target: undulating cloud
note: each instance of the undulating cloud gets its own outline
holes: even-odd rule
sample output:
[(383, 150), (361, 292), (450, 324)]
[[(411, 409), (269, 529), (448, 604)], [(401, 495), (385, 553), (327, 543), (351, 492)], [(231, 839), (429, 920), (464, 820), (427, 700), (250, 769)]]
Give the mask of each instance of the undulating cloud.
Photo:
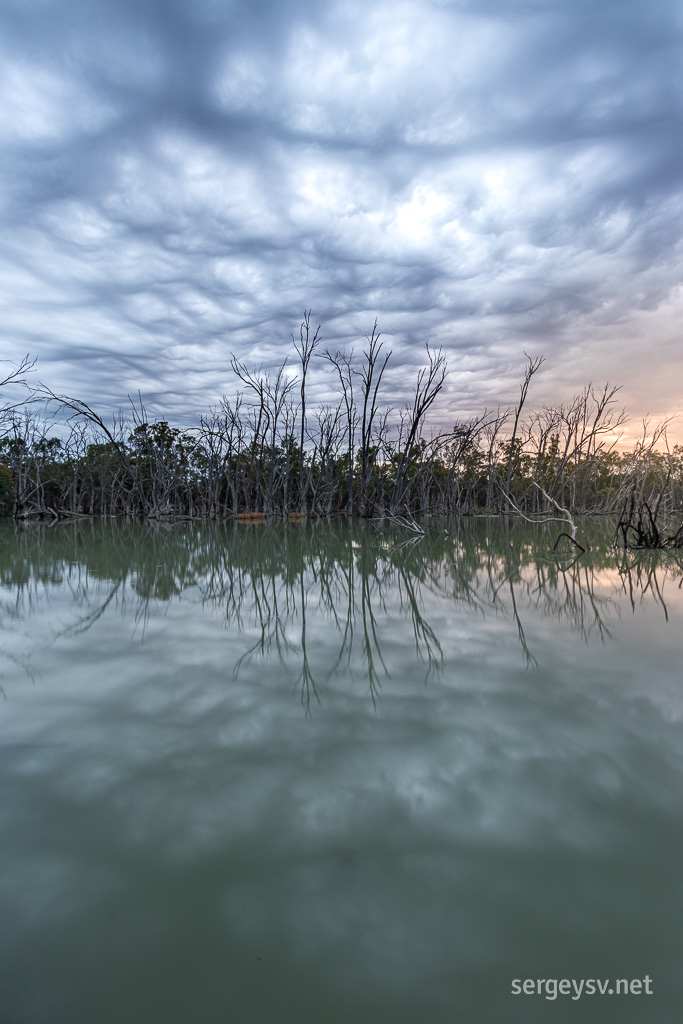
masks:
[[(447, 351), (451, 374), (437, 415), (446, 421), (515, 400), (526, 352), (547, 356), (532, 397), (538, 403), (564, 400), (590, 380), (623, 383), (623, 399), (635, 417), (672, 415), (679, 405), (683, 189), (683, 13), (673, 0), (649, 3), (524, 0), (383, 3), (105, 0), (2, 0), (0, 66), (3, 231), (0, 240), (0, 329), (5, 359), (35, 354), (41, 379), (111, 412), (140, 390), (152, 412), (186, 423), (235, 387), (229, 367), (231, 351), (251, 365), (274, 365), (293, 353), (290, 336), (309, 307), (330, 348), (360, 349), (376, 318), (392, 353), (386, 400), (400, 406), (423, 357), (425, 339)], [(311, 376), (315, 394), (324, 399), (330, 386), (321, 362)]]

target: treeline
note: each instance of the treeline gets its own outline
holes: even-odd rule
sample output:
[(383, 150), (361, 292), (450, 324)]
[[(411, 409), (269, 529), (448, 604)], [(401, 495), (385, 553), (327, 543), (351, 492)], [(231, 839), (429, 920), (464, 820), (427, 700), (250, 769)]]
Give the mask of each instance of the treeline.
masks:
[[(661, 498), (663, 511), (674, 512), (683, 506), (683, 447), (662, 453), (663, 428), (647, 431), (628, 454), (615, 448), (625, 414), (617, 409), (618, 387), (586, 388), (570, 402), (526, 414), (527, 392), (543, 358), (527, 361), (516, 407), (457, 421), (447, 430), (430, 430), (427, 418), (447, 379), (445, 354), (425, 346), (424, 364), (414, 380), (411, 403), (397, 413), (386, 404), (384, 375), (391, 356), (375, 326), (360, 355), (322, 349), (320, 327), (314, 330), (308, 312), (293, 343), (299, 373), (292, 376), (286, 362), (271, 370), (254, 370), (232, 357), (237, 393), (201, 416), (196, 427), (184, 431), (163, 420), (150, 421), (141, 399), (110, 423), (82, 399), (56, 394), (44, 385), (29, 388), (23, 400), (0, 409), (0, 512), (17, 516), (120, 516), (223, 518), (243, 514), (324, 516), (342, 514), (366, 517), (453, 513), (590, 513), (619, 512), (633, 495), (646, 502)], [(328, 369), (332, 402), (313, 404), (308, 391), (312, 358)], [(26, 361), (0, 384), (26, 382)]]

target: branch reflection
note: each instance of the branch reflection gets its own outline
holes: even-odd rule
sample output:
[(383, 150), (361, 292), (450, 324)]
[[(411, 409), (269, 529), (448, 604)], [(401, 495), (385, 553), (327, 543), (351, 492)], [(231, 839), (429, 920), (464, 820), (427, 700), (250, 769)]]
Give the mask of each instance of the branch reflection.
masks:
[[(87, 631), (106, 613), (130, 617), (142, 643), (151, 612), (181, 599), (220, 614), (230, 637), (228, 673), (236, 680), (258, 665), (291, 681), (308, 716), (336, 680), (362, 686), (375, 707), (385, 682), (392, 678), (392, 659), (410, 660), (412, 678), (424, 684), (439, 680), (449, 668), (444, 649), (444, 608), (507, 623), (529, 670), (539, 667), (527, 624), (548, 618), (570, 629), (582, 641), (608, 642), (625, 597), (631, 609), (654, 600), (669, 619), (665, 589), (672, 581), (681, 588), (683, 563), (679, 555), (616, 553), (611, 549), (612, 525), (591, 526), (591, 552), (580, 558), (553, 556), (552, 531), (513, 520), (472, 519), (456, 522), (430, 521), (424, 536), (408, 538), (398, 526), (363, 522), (175, 523), (86, 520), (24, 526), (3, 523), (0, 550), (0, 628), (6, 632), (47, 604), (54, 592), (69, 596), (71, 621), (53, 629), (53, 641)], [(15, 665), (20, 655), (5, 643), (1, 655)]]

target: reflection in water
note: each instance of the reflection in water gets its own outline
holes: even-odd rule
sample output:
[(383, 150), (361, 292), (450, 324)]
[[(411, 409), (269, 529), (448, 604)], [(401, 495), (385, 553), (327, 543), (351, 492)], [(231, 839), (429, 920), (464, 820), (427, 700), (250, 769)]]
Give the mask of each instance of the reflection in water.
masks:
[[(406, 539), (401, 530), (386, 524), (348, 522), (303, 524), (150, 524), (131, 521), (85, 522), (3, 527), (0, 582), (5, 591), (0, 608), (4, 626), (29, 618), (58, 590), (70, 597), (69, 621), (53, 627), (53, 641), (88, 631), (109, 609), (133, 618), (142, 642), (151, 608), (189, 599), (223, 616), (232, 636), (242, 636), (245, 642), (232, 667), (233, 678), (257, 661), (298, 666), (295, 685), (307, 714), (333, 679), (363, 677), (373, 706), (390, 671), (383, 648), (389, 626), (412, 638), (415, 671), (426, 683), (440, 675), (444, 665), (443, 641), (429, 617), (435, 600), (512, 623), (527, 668), (538, 667), (525, 627), (526, 617), (552, 619), (569, 627), (582, 642), (611, 640), (610, 622), (619, 616), (620, 596), (627, 594), (633, 612), (642, 601), (655, 600), (668, 620), (665, 587), (683, 582), (683, 564), (676, 554), (641, 553), (637, 556), (612, 551), (612, 526), (592, 526), (590, 554), (552, 556), (553, 533), (518, 521), (473, 519), (456, 522), (432, 521), (424, 537)], [(326, 660), (311, 659), (310, 642), (311, 616), (315, 633), (324, 628)], [(8, 651), (4, 653), (30, 675), (30, 661)]]
[[(0, 664), (8, 699), (0, 701), (0, 1004), (5, 1022), (120, 1021), (264, 1024), (491, 1021), (575, 1021), (573, 1002), (514, 1001), (509, 982), (518, 977), (653, 977), (656, 987), (647, 1022), (681, 1020), (680, 787), (683, 759), (679, 632), (682, 567), (671, 555), (614, 555), (610, 529), (590, 523), (590, 553), (553, 558), (554, 531), (519, 522), (472, 519), (461, 523), (431, 520), (421, 540), (373, 523), (169, 524), (86, 522), (0, 529)], [(608, 999), (581, 1002), (581, 1021), (605, 1024)], [(618, 1024), (642, 1024), (642, 1001), (619, 1001)]]
[(651, 596), (662, 608), (666, 621), (669, 621), (669, 611), (664, 595), (664, 583), (669, 579), (678, 581), (677, 586), (680, 591), (683, 586), (683, 559), (678, 551), (673, 551), (663, 558), (659, 551), (645, 551), (634, 554), (628, 551), (620, 551), (620, 556), (617, 560), (617, 566), (622, 582), (622, 591), (628, 595), (632, 610), (635, 611), (637, 604), (641, 604)]

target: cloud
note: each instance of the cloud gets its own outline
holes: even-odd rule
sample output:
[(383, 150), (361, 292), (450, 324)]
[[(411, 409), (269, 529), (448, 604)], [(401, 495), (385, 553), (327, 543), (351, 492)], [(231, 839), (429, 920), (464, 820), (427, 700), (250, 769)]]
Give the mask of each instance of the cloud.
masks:
[(675, 345), (680, 298), (683, 63), (680, 59), (683, 19), (675, 2), (602, 4), (526, 2), (282, 3), (234, 4), (41, 0), (3, 3), (0, 86), (5, 114), (0, 134), (3, 161), (0, 325), (7, 356), (36, 353), (42, 378), (111, 410), (140, 388), (157, 411), (188, 422), (232, 387), (229, 351), (256, 365), (284, 359), (304, 308), (312, 308), (330, 347), (360, 346), (376, 315), (393, 351), (392, 405), (403, 400), (424, 339), (446, 348), (452, 370), (443, 418), (514, 400), (525, 348), (548, 357), (536, 399), (557, 402), (589, 379), (608, 376), (625, 385), (624, 397), (635, 414), (674, 412), (681, 358)]

